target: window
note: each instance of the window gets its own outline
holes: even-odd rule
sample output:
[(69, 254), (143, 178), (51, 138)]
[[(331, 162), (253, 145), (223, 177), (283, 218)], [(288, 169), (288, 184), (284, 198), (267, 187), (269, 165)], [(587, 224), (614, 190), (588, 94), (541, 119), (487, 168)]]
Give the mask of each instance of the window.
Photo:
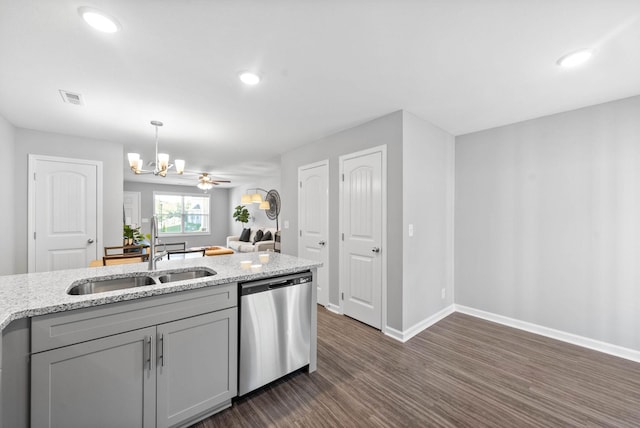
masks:
[(209, 195), (196, 195), (168, 193), (158, 193), (154, 192), (154, 213), (157, 217), (158, 221), (158, 230), (159, 236), (202, 234), (209, 234), (209, 217), (210, 199)]

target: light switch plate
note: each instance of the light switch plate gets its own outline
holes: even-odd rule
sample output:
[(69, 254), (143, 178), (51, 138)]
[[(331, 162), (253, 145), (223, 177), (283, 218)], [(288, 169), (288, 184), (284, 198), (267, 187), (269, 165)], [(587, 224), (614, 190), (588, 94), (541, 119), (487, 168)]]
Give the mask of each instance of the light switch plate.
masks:
[(284, 227), (285, 229), (289, 229), (289, 222), (290, 221), (286, 220), (284, 222)]
[(408, 227), (408, 231), (409, 237), (413, 237), (414, 233), (414, 226), (413, 224), (409, 224)]

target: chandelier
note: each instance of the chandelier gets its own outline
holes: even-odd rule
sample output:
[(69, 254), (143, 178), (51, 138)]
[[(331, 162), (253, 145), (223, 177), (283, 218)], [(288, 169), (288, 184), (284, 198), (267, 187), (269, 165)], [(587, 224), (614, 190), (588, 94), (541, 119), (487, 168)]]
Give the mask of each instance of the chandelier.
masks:
[(155, 163), (149, 164), (154, 166), (154, 170), (147, 170), (143, 169), (144, 163), (139, 154), (137, 153), (129, 153), (127, 155), (131, 171), (136, 174), (147, 174), (152, 173), (157, 176), (165, 177), (168, 170), (175, 166), (176, 173), (182, 175), (185, 167), (185, 161), (181, 159), (175, 159), (175, 165), (171, 164), (169, 155), (165, 153), (158, 153), (158, 127), (163, 126), (163, 123), (159, 121), (153, 121), (149, 122), (155, 127)]

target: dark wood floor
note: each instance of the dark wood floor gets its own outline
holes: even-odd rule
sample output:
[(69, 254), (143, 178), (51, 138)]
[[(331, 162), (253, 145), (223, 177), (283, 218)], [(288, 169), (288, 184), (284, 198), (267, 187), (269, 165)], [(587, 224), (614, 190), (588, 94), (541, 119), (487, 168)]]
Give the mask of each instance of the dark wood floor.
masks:
[(318, 371), (312, 374), (298, 373), (238, 400), (233, 407), (197, 424), (196, 428), (231, 427), (461, 427), (640, 427), (640, 364), (514, 329), (458, 313), (453, 314), (403, 344), (387, 337), (375, 330), (349, 318), (333, 314), (319, 307), (318, 322)]

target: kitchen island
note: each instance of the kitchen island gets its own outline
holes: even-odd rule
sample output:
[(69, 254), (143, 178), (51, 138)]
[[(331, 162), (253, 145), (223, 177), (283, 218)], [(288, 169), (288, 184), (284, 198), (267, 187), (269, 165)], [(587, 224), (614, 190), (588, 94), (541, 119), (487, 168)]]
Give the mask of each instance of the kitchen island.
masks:
[[(0, 324), (3, 334), (0, 356), (0, 381), (2, 386), (0, 422), (12, 427), (50, 425), (51, 417), (60, 417), (65, 425), (73, 425), (73, 421), (94, 421), (96, 425), (114, 425), (103, 419), (136, 420), (131, 426), (184, 426), (229, 406), (237, 391), (237, 283), (311, 271), (315, 277), (312, 285), (309, 372), (316, 369), (316, 300), (315, 271), (319, 263), (270, 252), (270, 260), (257, 272), (242, 270), (240, 261), (248, 260), (258, 264), (259, 254), (241, 254), (159, 262), (152, 275), (157, 279), (148, 285), (91, 294), (68, 295), (73, 284), (92, 280), (146, 275), (147, 264), (122, 265), (0, 277)], [(76, 399), (83, 402), (104, 404), (77, 417), (56, 407), (50, 382), (55, 376), (66, 381), (57, 383), (64, 397), (83, 391)], [(215, 271), (215, 275), (183, 280), (179, 274), (196, 269)], [(158, 283), (157, 278), (170, 271), (177, 276), (172, 282)], [(130, 359), (135, 359), (138, 372), (131, 374)], [(123, 407), (117, 417), (105, 410)], [(209, 394), (206, 400), (198, 398), (198, 391)], [(212, 383), (219, 386), (219, 391), (210, 391)], [(119, 394), (107, 395), (114, 390), (119, 390)], [(93, 402), (90, 394), (97, 394)]]

